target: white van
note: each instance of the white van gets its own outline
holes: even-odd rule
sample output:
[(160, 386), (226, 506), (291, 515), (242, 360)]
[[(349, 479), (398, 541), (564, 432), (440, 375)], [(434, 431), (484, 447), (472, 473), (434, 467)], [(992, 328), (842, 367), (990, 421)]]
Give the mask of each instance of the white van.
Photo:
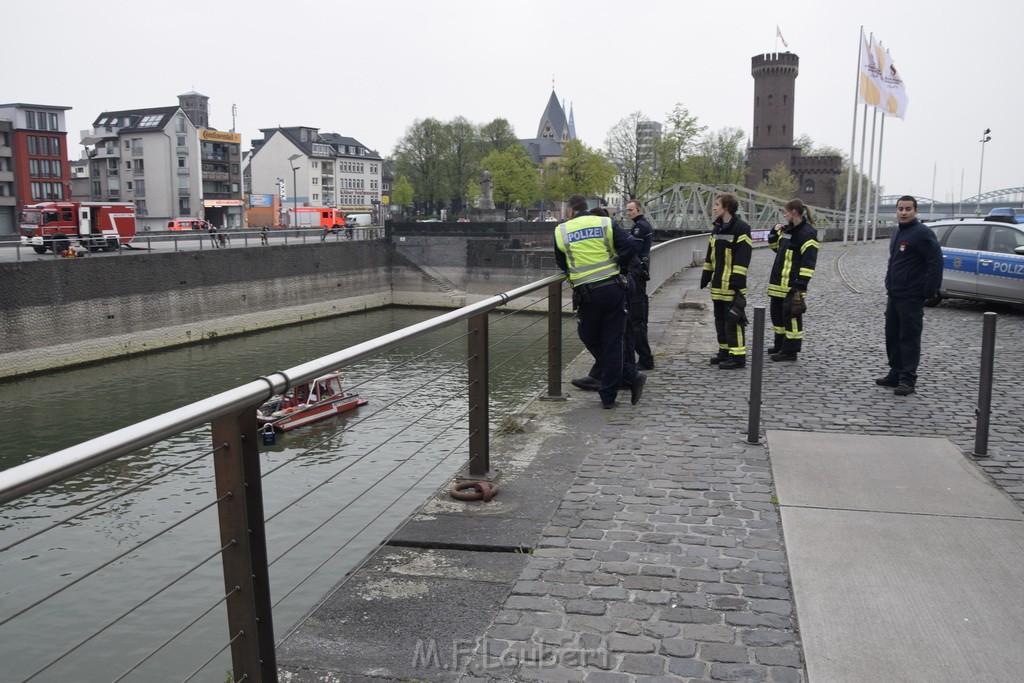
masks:
[(373, 225), (373, 222), (370, 214), (366, 213), (355, 213), (346, 215), (346, 226), (357, 227), (367, 227)]

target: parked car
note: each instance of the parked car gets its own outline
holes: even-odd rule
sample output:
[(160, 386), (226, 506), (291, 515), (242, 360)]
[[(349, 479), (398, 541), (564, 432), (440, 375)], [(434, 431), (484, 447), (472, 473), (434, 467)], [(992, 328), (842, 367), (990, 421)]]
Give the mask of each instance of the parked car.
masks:
[(1024, 224), (1018, 224), (1013, 214), (995, 214), (980, 218), (963, 218), (938, 221), (929, 225), (934, 230), (942, 248), (944, 266), (941, 296), (945, 298), (959, 298), (982, 301), (1014, 303), (1024, 303)]
[(196, 218), (178, 218), (168, 221), (167, 226), (167, 231), (200, 230), (204, 230), (208, 229), (208, 225), (206, 221)]

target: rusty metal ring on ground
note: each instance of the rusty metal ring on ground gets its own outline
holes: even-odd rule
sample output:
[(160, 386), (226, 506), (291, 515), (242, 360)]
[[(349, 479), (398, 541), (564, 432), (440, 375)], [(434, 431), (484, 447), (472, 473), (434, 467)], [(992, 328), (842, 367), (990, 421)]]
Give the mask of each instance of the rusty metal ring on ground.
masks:
[[(486, 502), (490, 501), (499, 491), (499, 487), (483, 481), (465, 481), (455, 484), (450, 491), (450, 495), (457, 500), (466, 501), (473, 501), (482, 500)], [(472, 493), (468, 489), (473, 489)]]

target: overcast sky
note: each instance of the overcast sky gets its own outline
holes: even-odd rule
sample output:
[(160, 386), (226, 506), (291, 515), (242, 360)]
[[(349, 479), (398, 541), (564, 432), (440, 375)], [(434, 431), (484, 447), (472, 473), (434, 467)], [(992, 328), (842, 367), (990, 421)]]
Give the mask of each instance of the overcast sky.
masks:
[(751, 135), (753, 82), (749, 63), (752, 55), (786, 49), (776, 38), (776, 25), (801, 63), (796, 88), (796, 134), (849, 151), (860, 26), (885, 42), (911, 96), (905, 121), (887, 119), (881, 181), (887, 194), (933, 195), (941, 201), (978, 194), (982, 130), (992, 128), (991, 141), (985, 145), (983, 192), (1024, 185), (1024, 131), (1021, 124), (1024, 6), (1019, 0), (934, 1), (874, 0), (843, 2), (799, 0), (703, 2), (676, 0), (520, 0), (510, 1), (428, 0), (360, 1), (178, 0), (168, 3), (110, 0), (97, 6), (75, 0), (52, 0), (44, 5), (18, 1), (5, 5), (4, 77), (0, 87), (0, 101), (68, 105), (69, 147), (77, 158), (79, 135), (101, 111), (175, 105), (179, 94), (194, 89), (210, 97), (212, 127), (230, 130), (232, 104), (237, 105), (236, 129), (247, 143), (265, 127), (305, 125), (353, 137), (386, 157), (415, 118), (464, 116), (476, 124), (507, 117), (521, 138), (534, 137), (552, 87), (574, 109), (577, 134), (588, 145), (603, 148), (607, 130), (635, 110), (659, 121), (680, 102), (708, 128), (739, 127)]

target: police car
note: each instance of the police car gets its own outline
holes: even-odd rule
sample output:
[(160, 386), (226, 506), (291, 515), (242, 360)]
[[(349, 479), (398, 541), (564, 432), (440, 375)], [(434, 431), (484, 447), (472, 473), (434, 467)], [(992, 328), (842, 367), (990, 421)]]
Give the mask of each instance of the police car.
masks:
[(982, 301), (1017, 303), (1024, 303), (1024, 224), (1018, 224), (1014, 214), (1004, 214), (944, 220), (929, 224), (936, 234), (942, 249), (944, 267), (941, 294), (943, 298), (959, 298)]

